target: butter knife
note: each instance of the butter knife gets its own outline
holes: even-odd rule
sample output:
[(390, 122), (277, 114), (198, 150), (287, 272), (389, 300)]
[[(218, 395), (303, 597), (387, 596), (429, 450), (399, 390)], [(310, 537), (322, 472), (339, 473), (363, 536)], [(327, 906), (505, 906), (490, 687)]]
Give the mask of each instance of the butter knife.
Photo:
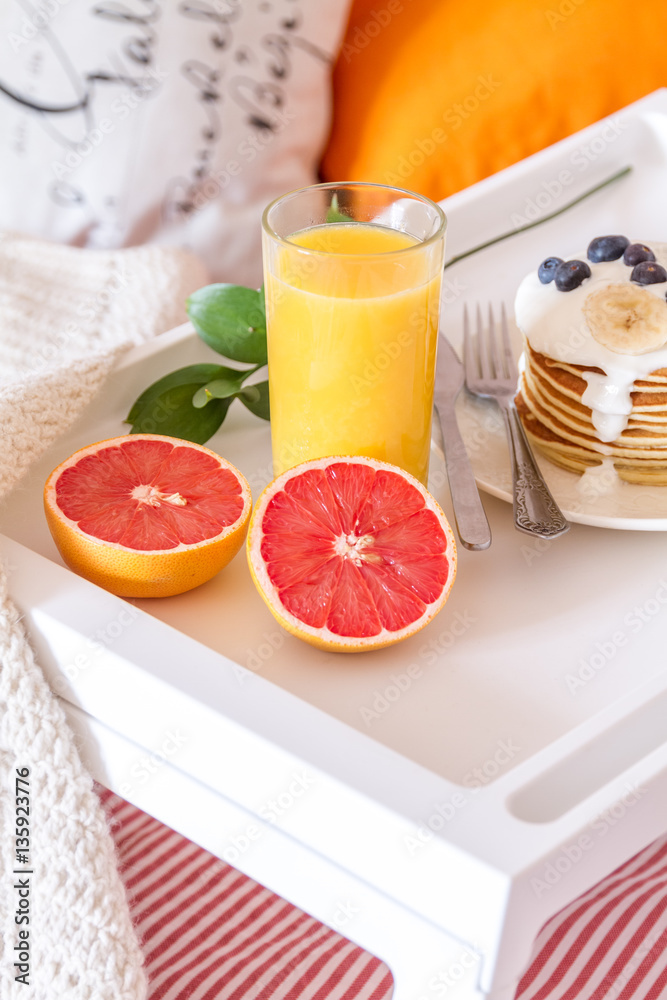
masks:
[(485, 550), (491, 543), (491, 532), (474, 477), (465, 445), (460, 434), (455, 412), (455, 402), (464, 384), (464, 368), (454, 349), (441, 332), (438, 337), (434, 397), (434, 402), (442, 433), (447, 473), (458, 535), (463, 546), (471, 550)]

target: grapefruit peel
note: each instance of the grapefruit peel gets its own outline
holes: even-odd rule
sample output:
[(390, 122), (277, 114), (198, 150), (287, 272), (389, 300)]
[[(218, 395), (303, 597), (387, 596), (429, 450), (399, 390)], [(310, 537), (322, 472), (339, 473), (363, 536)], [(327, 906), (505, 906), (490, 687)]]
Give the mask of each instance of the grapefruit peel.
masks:
[[(307, 461), (285, 472), (266, 487), (258, 499), (250, 519), (246, 547), (250, 571), (256, 587), (278, 623), (290, 633), (321, 649), (339, 652), (356, 652), (382, 648), (410, 637), (430, 622), (446, 603), (456, 575), (457, 557), (453, 532), (439, 504), (418, 480), (392, 464), (364, 457), (332, 457)], [(350, 475), (357, 482), (345, 484)]]

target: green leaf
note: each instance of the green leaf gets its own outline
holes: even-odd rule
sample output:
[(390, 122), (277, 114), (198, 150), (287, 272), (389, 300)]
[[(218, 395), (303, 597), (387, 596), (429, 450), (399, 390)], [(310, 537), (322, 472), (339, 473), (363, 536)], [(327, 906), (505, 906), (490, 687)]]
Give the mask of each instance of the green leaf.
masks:
[(203, 341), (219, 353), (235, 361), (262, 365), (267, 363), (265, 303), (263, 288), (258, 290), (229, 284), (212, 284), (198, 290), (189, 297), (186, 304), (188, 315), (196, 331)]
[(241, 371), (221, 366), (215, 379), (206, 384), (195, 393), (192, 401), (195, 408), (203, 408), (210, 400), (230, 397), (235, 395), (241, 387), (243, 382), (255, 369)]
[(348, 223), (352, 221), (349, 215), (346, 214), (339, 209), (338, 202), (338, 196), (335, 192), (332, 197), (330, 205), (325, 218), (326, 223), (337, 223), (344, 222)]
[(264, 381), (244, 388), (238, 393), (237, 397), (254, 414), (263, 419), (268, 421), (270, 418), (268, 381)]
[(198, 364), (177, 370), (160, 379), (147, 388), (134, 403), (125, 421), (132, 425), (131, 433), (155, 433), (164, 434), (203, 444), (213, 435), (223, 422), (233, 397), (214, 400), (204, 411), (193, 406), (193, 395), (204, 385), (215, 380), (216, 376), (229, 370), (214, 364)]
[(179, 369), (170, 373), (148, 386), (137, 399), (129, 412), (126, 422), (133, 423), (138, 413), (155, 401), (168, 390), (183, 385), (193, 385), (197, 388), (216, 378), (221, 370), (222, 366), (211, 364), (197, 364)]

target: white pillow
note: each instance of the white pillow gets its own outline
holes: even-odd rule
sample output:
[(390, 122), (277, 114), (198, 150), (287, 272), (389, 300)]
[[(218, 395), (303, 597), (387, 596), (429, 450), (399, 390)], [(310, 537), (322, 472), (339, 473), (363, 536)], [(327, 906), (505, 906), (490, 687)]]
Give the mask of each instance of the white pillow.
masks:
[(260, 220), (263, 207), (278, 194), (316, 181), (316, 169), (330, 123), (330, 70), (344, 27), (349, 0), (38, 0), (29, 6), (21, 0), (2, 0), (0, 7), (0, 229), (11, 229), (69, 244), (104, 249), (152, 242), (187, 247), (204, 259), (214, 279), (258, 286), (261, 281)]

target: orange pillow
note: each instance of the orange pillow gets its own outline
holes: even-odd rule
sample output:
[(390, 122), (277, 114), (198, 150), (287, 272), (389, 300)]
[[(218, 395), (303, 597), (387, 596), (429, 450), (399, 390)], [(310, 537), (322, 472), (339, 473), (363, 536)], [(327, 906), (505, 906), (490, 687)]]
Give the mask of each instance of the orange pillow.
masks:
[(667, 84), (667, 4), (597, 0), (491, 0), (354, 0), (346, 35), (334, 72), (334, 122), (322, 165), (323, 180), (369, 180), (411, 188), (439, 200), (535, 152)]

